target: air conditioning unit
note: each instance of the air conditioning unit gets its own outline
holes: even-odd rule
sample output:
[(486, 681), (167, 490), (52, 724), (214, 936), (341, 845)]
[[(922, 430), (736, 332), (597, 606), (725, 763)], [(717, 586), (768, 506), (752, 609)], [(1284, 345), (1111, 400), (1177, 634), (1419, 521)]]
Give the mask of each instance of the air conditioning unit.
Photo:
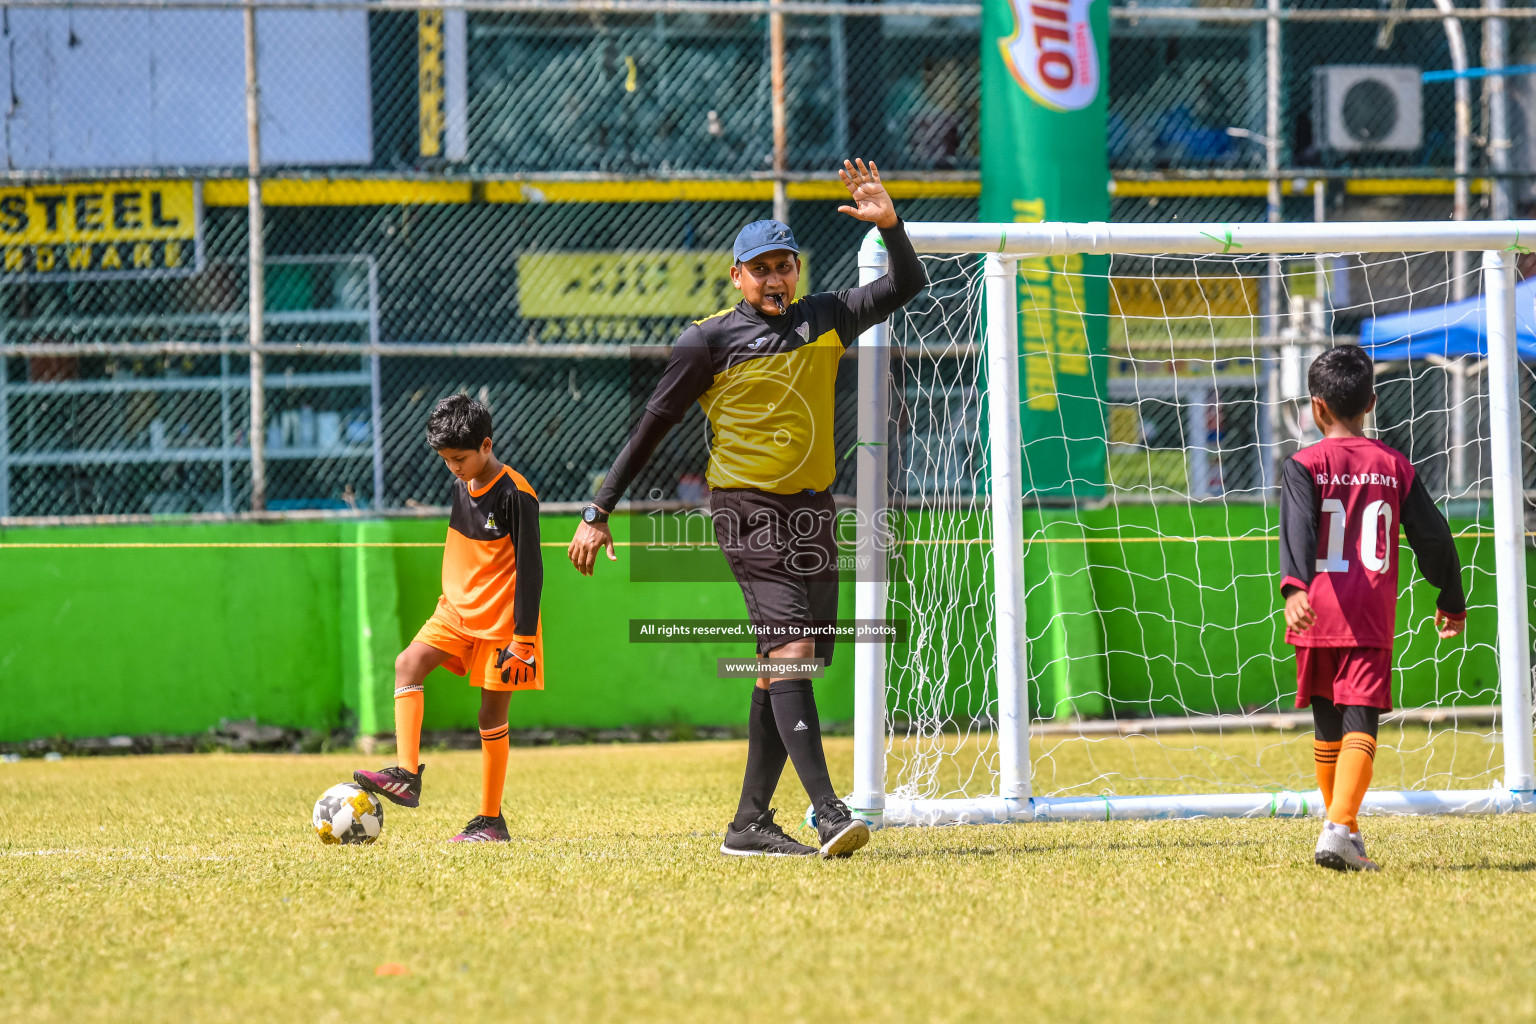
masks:
[(1418, 150), (1422, 144), (1421, 70), (1408, 65), (1331, 65), (1313, 69), (1313, 121), (1321, 149), (1340, 153)]

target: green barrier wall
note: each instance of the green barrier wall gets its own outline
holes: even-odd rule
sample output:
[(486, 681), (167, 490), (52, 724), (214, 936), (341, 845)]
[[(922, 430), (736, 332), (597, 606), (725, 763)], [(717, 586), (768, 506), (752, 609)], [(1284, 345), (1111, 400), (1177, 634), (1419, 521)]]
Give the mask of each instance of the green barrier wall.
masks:
[[(310, 548), (0, 548), (0, 743), (40, 737), (199, 733), (226, 717), (318, 730), (350, 723), (366, 733), (390, 731), (393, 657), (431, 611), (439, 591), (438, 549), (331, 547), (337, 543), (439, 542), (443, 520), (48, 528), (0, 531), (0, 544), (310, 544)], [(1027, 621), (1036, 707), (1048, 714), (1159, 714), (1236, 709), (1265, 702), (1292, 683), (1275, 590), (1277, 555), (1274, 542), (1224, 539), (1270, 532), (1275, 510), (1249, 506), (1146, 507), (1035, 515), (1025, 534), (1054, 541), (1026, 547)], [(513, 728), (735, 724), (745, 720), (747, 684), (716, 679), (715, 658), (750, 654), (748, 644), (631, 644), (629, 618), (744, 618), (743, 598), (733, 582), (631, 583), (625, 562), (600, 561), (595, 578), (580, 578), (564, 560), (563, 546), (576, 526), (574, 516), (545, 517), (545, 610), (547, 691), (516, 696), (510, 709)], [(1418, 631), (1398, 659), (1404, 704), (1496, 702), (1491, 541), (1468, 539), (1461, 545), (1474, 612), (1466, 639), (1441, 644), (1424, 628), (1434, 594), (1420, 581), (1400, 603), (1400, 630), (1412, 621)], [(473, 728), (477, 695), (461, 678), (439, 671), (428, 682), (426, 729)], [(828, 721), (852, 718), (852, 646), (843, 644), (818, 694)], [(991, 660), (988, 637), (957, 635), (945, 656), (971, 667)], [(958, 569), (982, 586), (986, 549), (975, 547)], [(1140, 542), (1157, 534), (1214, 538), (1192, 543)], [(852, 615), (851, 584), (845, 584), (842, 613)], [(629, 523), (619, 516), (614, 533), (627, 540)], [(980, 700), (979, 688), (962, 688), (965, 701)]]
[[(0, 743), (39, 737), (198, 733), (226, 718), (326, 730), (350, 721), (367, 733), (392, 731), (393, 659), (432, 610), (439, 593), (440, 551), (434, 548), (0, 549)], [(745, 721), (749, 683), (716, 679), (717, 657), (751, 655), (745, 644), (630, 644), (629, 618), (745, 618), (745, 607), (734, 582), (630, 583), (623, 548), (617, 564), (601, 559), (595, 578), (581, 578), (563, 558), (576, 517), (545, 516), (542, 523), (545, 547), (546, 691), (516, 695), (511, 708), (512, 728), (730, 724)], [(441, 542), (444, 520), (379, 522), (44, 528), (0, 531), (0, 544)], [(462, 679), (439, 669), (428, 681), (425, 729), (473, 728), (479, 695)], [(828, 721), (852, 718), (851, 649), (844, 646), (817, 691)], [(614, 534), (626, 540), (628, 523), (618, 516)], [(851, 616), (851, 588), (842, 598)]]
[[(1286, 644), (1277, 588), (1280, 572), (1276, 541), (1276, 509), (1247, 505), (1200, 507), (1147, 505), (1094, 510), (1073, 521), (1026, 522), (1026, 534), (1054, 539), (1087, 538), (1087, 543), (1031, 544), (1026, 569), (1028, 630), (1031, 637), (1048, 629), (1052, 616), (1065, 620), (1067, 634), (1097, 632), (1076, 642), (1087, 653), (1100, 643), (1102, 666), (1088, 658), (1043, 664), (1031, 643), (1031, 665), (1041, 691), (1035, 702), (1048, 713), (1104, 713), (1102, 696), (1085, 707), (1080, 675), (1092, 682), (1107, 674), (1112, 707), (1116, 715), (1138, 717), (1263, 707), (1295, 687), (1293, 649)], [(1494, 550), (1491, 539), (1470, 537), (1459, 544), (1472, 614), (1465, 637), (1441, 642), (1431, 628), (1436, 592), (1418, 576), (1407, 542), (1402, 543), (1400, 581), (1408, 583), (1398, 602), (1395, 700), (1402, 706), (1497, 703), (1498, 696), (1493, 585)], [(1062, 572), (1076, 573), (1075, 601), (1053, 606), (1050, 590), (1039, 583)], [(1204, 538), (1193, 542), (1152, 543), (1158, 535)], [(1457, 533), (1476, 533), (1475, 523), (1452, 521)]]
[[(1139, 717), (1241, 710), (1274, 705), (1275, 694), (1294, 692), (1294, 659), (1285, 638), (1278, 591), (1277, 510), (1271, 506), (1121, 506), (1077, 511), (1029, 510), (1025, 517), (1025, 626), (1034, 714)], [(1398, 603), (1398, 631), (1415, 630), (1409, 643), (1398, 642), (1394, 695), (1402, 706), (1498, 703), (1492, 540), (1469, 536), (1458, 543), (1472, 613), (1465, 637), (1440, 642), (1430, 627), (1436, 592), (1416, 576), (1411, 550), (1403, 543), (1401, 580), (1410, 583)], [(971, 615), (954, 629), (948, 651), (919, 658), (933, 676), (970, 680), (992, 658), (991, 639)], [(946, 593), (975, 594), (987, 585), (990, 549), (982, 546), (945, 547), (946, 570), (963, 575)], [(989, 694), (980, 686), (951, 685), (949, 714), (964, 719), (985, 712)], [(944, 536), (956, 532), (917, 524), (910, 531), (917, 536)], [(930, 555), (909, 558), (918, 573), (934, 571)], [(1478, 532), (1472, 521), (1452, 520), (1457, 534)], [(892, 583), (898, 604), (912, 604), (899, 580)], [(1157, 541), (1161, 537), (1200, 538), (1193, 542)]]

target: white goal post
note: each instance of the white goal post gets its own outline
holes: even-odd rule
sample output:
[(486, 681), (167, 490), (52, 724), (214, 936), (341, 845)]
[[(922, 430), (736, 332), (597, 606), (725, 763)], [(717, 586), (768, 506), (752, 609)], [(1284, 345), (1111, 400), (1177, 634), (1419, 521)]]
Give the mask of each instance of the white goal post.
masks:
[[(1236, 253), (1267, 260), (1266, 287), (1277, 287), (1278, 259), (1353, 254), (1482, 252), (1481, 289), (1486, 301), (1488, 492), (1481, 507), (1490, 513), (1497, 629), (1497, 716), (1502, 746), (1502, 780), (1490, 776), (1475, 788), (1403, 788), (1370, 791), (1362, 814), (1448, 814), (1536, 811), (1521, 422), (1516, 335), (1516, 262), (1524, 241), (1536, 244), (1536, 221), (1503, 222), (1227, 224), (1016, 223), (910, 223), (907, 232), (925, 260), (972, 255), (981, 290), (975, 300), (977, 389), (984, 393), (985, 469), (972, 497), (989, 540), (991, 664), (985, 732), (987, 792), (901, 793), (888, 789), (887, 755), (893, 736), (890, 700), (892, 649), (879, 643), (855, 643), (854, 785), (848, 806), (874, 826), (1035, 821), (1322, 815), (1322, 801), (1316, 789), (1254, 786), (1247, 792), (1040, 795), (1033, 776), (1031, 699), (1025, 614), (1025, 470), (1020, 427), (1019, 259), (1089, 255), (1210, 258)], [(858, 412), (855, 616), (859, 621), (887, 618), (893, 585), (887, 567), (889, 535), (881, 530), (892, 510), (893, 393), (892, 354), (904, 351), (890, 321), (863, 334), (857, 356)], [(873, 231), (859, 252), (860, 284), (886, 273), (886, 252)], [(1277, 495), (1272, 478), (1264, 478), (1264, 494)], [(1280, 606), (1276, 576), (1274, 614)]]

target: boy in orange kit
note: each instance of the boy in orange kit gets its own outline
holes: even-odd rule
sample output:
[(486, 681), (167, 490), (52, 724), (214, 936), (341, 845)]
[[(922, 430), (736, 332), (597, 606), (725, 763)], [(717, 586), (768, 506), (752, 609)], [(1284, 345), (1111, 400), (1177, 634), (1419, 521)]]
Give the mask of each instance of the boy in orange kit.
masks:
[(498, 461), (492, 450), (490, 412), (481, 404), (461, 393), (440, 401), (429, 416), (426, 439), (456, 478), (442, 569), (442, 593), (435, 611), (396, 661), (395, 712), (398, 764), (377, 772), (362, 770), (353, 773), (357, 785), (405, 807), (419, 806), (424, 768), (419, 759), (425, 676), (440, 664), (482, 690), (478, 721), (482, 744), (482, 798), (479, 812), (453, 841), (504, 842), (510, 839), (501, 808), (508, 755), (508, 709), (512, 691), (543, 689), (543, 652), (539, 608), (543, 581), (537, 496), (524, 478)]

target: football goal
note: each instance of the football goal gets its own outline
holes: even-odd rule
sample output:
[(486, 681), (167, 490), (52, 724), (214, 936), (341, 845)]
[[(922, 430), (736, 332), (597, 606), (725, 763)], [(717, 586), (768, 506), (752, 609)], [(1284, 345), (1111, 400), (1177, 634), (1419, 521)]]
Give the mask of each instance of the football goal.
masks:
[[(1278, 477), (1283, 460), (1318, 437), (1305, 384), (1309, 360), (1331, 345), (1363, 344), (1376, 360), (1378, 404), (1367, 429), (1412, 459), (1457, 534), (1470, 615), (1466, 635), (1440, 642), (1432, 629), (1435, 596), (1402, 543), (1392, 714), (1384, 716), (1373, 788), (1362, 813), (1478, 813), (1536, 809), (1526, 571), (1525, 447), (1531, 444), (1533, 376), (1521, 356), (1535, 357), (1536, 298), (1516, 274), (1536, 222), (1286, 224), (916, 223), (907, 226), (931, 278), (927, 292), (860, 340), (856, 512), (853, 522), (856, 618), (898, 624), (894, 641), (855, 644), (855, 780), (849, 806), (875, 825), (1228, 816), (1321, 816), (1324, 807), (1313, 782), (1310, 712), (1295, 710), (1295, 671), (1279, 600)], [(883, 274), (885, 254), (874, 236), (860, 250), (861, 280)]]

